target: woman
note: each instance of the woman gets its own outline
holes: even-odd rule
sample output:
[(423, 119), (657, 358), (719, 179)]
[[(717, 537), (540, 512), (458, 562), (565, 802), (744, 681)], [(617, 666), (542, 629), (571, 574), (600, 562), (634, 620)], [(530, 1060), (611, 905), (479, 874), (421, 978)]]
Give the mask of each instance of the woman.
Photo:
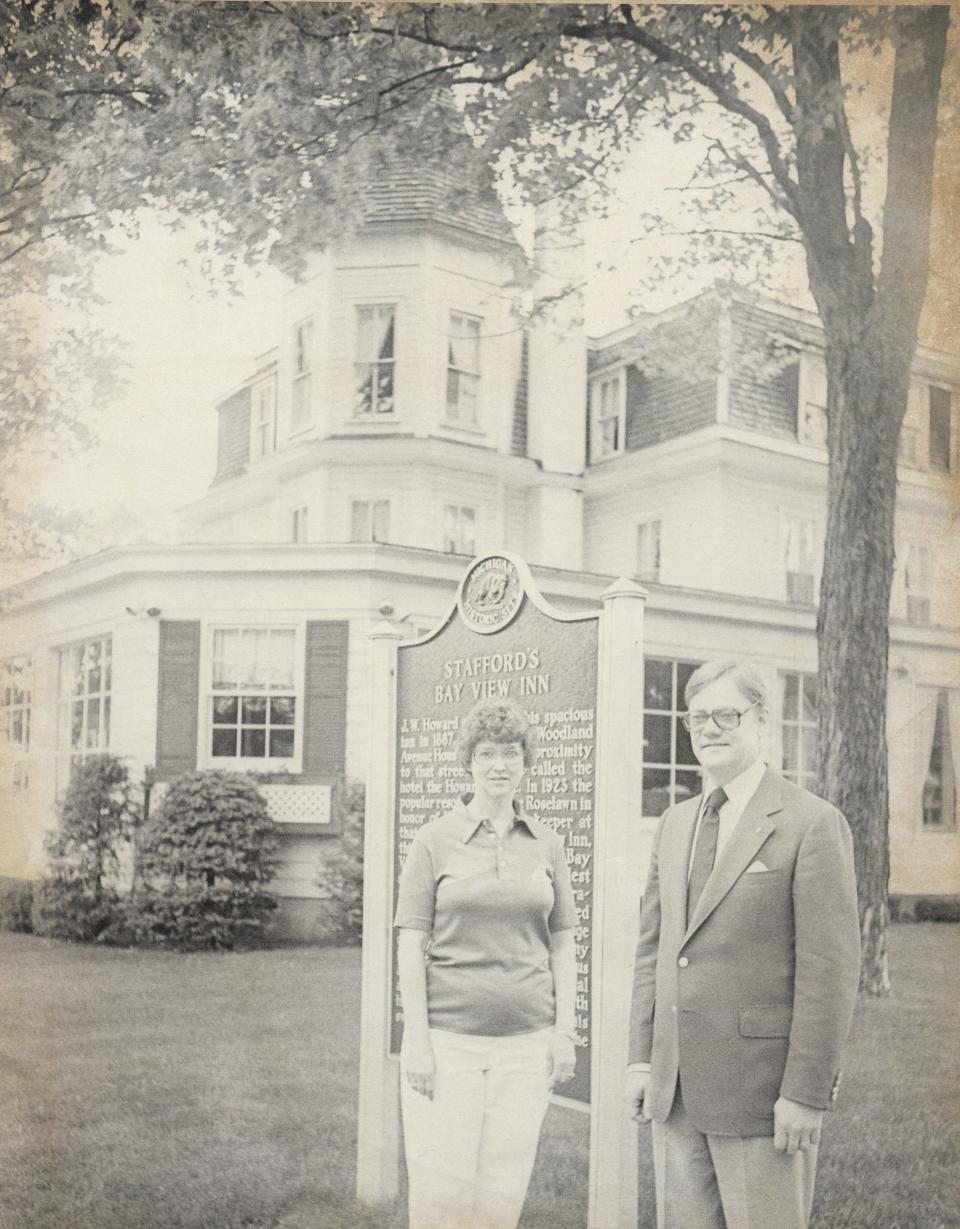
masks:
[(575, 908), (562, 841), (551, 829), (524, 814), (515, 796), (532, 757), (529, 725), (516, 703), (499, 701), (479, 703), (460, 725), (460, 759), (473, 780), (473, 792), (417, 833), (401, 873), (397, 913), (399, 986), (405, 1015), (401, 1054), (403, 1119), (409, 1187), (410, 1229), (515, 1229), (522, 1210), (551, 1088), (570, 1079), (574, 1072)]

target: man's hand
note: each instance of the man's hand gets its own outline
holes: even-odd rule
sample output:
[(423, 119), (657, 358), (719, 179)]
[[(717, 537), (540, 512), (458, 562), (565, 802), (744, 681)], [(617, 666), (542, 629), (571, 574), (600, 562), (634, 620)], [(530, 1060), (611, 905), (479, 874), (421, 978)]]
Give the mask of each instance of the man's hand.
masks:
[(573, 1039), (564, 1033), (555, 1032), (551, 1042), (550, 1060), (551, 1066), (551, 1087), (565, 1083), (571, 1079), (574, 1073), (576, 1061), (576, 1051)]
[(414, 1090), (432, 1100), (434, 1085), (435, 1063), (433, 1051), (429, 1041), (414, 1043), (404, 1038), (401, 1053), (402, 1065), (408, 1082)]
[(629, 1116), (642, 1124), (651, 1121), (644, 1113), (645, 1098), (650, 1079), (650, 1071), (628, 1071), (626, 1079), (624, 1094), (628, 1107)]
[(819, 1143), (823, 1112), (781, 1096), (776, 1102), (774, 1108), (774, 1147), (778, 1150), (793, 1154), (800, 1150), (806, 1149)]

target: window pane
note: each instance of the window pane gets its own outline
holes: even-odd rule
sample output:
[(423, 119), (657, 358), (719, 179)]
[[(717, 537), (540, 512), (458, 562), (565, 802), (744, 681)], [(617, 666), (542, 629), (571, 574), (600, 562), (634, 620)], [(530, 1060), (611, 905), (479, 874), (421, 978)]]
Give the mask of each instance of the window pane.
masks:
[(795, 726), (784, 726), (782, 732), (782, 768), (785, 773), (796, 773), (800, 767), (798, 746), (799, 732)]
[(294, 669), (294, 646), (295, 634), (293, 629), (272, 629), (269, 639), (269, 685), (275, 689), (292, 690), (294, 683), (293, 675)]
[(392, 359), (394, 355), (394, 313), (391, 307), (380, 308), (378, 314), (379, 338), (376, 354), (379, 359)]
[(475, 548), (475, 510), (470, 507), (464, 507), (460, 509), (461, 519), (461, 535), (460, 548), (462, 553), (473, 555)]
[(218, 629), (214, 631), (213, 646), (213, 688), (225, 690), (236, 688), (239, 678), (239, 631), (235, 629)]
[(236, 724), (238, 717), (238, 701), (236, 697), (215, 697), (213, 701), (213, 718), (215, 724)]
[(103, 709), (102, 732), (102, 746), (108, 747), (110, 743), (110, 728), (111, 700), (108, 695), (104, 701)]
[(84, 701), (75, 701), (71, 706), (71, 717), (70, 744), (72, 748), (79, 748), (82, 744), (83, 718), (84, 712)]
[(273, 697), (270, 702), (270, 719), (271, 725), (293, 725), (295, 720), (295, 708), (296, 702), (293, 697)]
[(808, 727), (800, 730), (800, 761), (803, 771), (814, 777), (818, 769), (817, 756), (817, 731), (815, 727)]
[(100, 710), (100, 699), (91, 699), (88, 703), (87, 714), (86, 745), (87, 749), (97, 748), (99, 744)]
[(78, 695), (83, 694), (84, 688), (84, 650), (83, 646), (78, 646), (71, 651), (70, 665), (72, 680), (72, 689), (73, 693)]
[(674, 801), (679, 802), (699, 794), (702, 790), (702, 778), (700, 772), (682, 771), (677, 771), (675, 780)]
[(266, 738), (266, 730), (258, 729), (242, 729), (241, 734), (241, 757), (261, 758), (265, 756)]
[(670, 710), (672, 697), (672, 663), (650, 659), (645, 659), (644, 666), (644, 708), (649, 708)]
[(356, 371), (354, 412), (358, 415), (366, 415), (372, 413), (373, 403), (373, 368), (369, 365), (358, 365)]
[(373, 506), (373, 540), (379, 542), (386, 542), (389, 538), (389, 517), (390, 505), (388, 500), (377, 500)]
[(676, 703), (679, 710), (683, 711), (685, 707), (684, 693), (688, 681), (697, 668), (699, 663), (695, 663), (677, 662), (677, 690)]
[(669, 764), (671, 760), (670, 728), (671, 720), (668, 716), (647, 715), (644, 720), (644, 742), (643, 757), (644, 761), (662, 764)]
[(244, 724), (250, 724), (261, 725), (266, 724), (267, 702), (266, 697), (244, 697), (242, 701), (242, 720)]
[(789, 673), (784, 676), (783, 708), (782, 713), (784, 719), (793, 721), (797, 720), (798, 712), (799, 677), (796, 673)]
[(818, 678), (814, 675), (805, 675), (803, 679), (803, 720), (815, 722), (817, 717)]
[(642, 806), (642, 815), (647, 816), (660, 816), (670, 803), (670, 769), (656, 769), (644, 768), (643, 773)]
[(377, 373), (377, 403), (376, 408), (378, 413), (392, 413), (394, 408), (393, 395), (393, 368), (392, 364), (378, 364), (376, 369)]
[(270, 756), (278, 758), (291, 758), (294, 753), (294, 729), (275, 729), (270, 731)]
[(213, 757), (235, 757), (237, 733), (234, 728), (214, 728), (212, 735), (212, 744), (211, 749)]
[(459, 417), (459, 384), (460, 376), (458, 372), (453, 370), (448, 370), (447, 375), (447, 394), (446, 398), (447, 412), (447, 418), (456, 421)]
[(241, 630), (240, 651), (240, 664), (238, 684), (240, 688), (263, 688), (266, 684), (266, 651), (267, 629), (246, 628)]
[(676, 752), (676, 764), (694, 764), (698, 762), (694, 754), (689, 732), (685, 728), (678, 717), (675, 722)]

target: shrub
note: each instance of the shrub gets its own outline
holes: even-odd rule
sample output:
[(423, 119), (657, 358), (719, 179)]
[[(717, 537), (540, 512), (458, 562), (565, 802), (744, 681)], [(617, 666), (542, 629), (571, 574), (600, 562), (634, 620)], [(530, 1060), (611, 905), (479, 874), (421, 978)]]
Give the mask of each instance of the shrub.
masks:
[(360, 941), (362, 930), (364, 811), (364, 787), (363, 782), (341, 782), (335, 787), (333, 800), (334, 818), (340, 821), (342, 834), (338, 848), (321, 862), (316, 882), (323, 895), (320, 904), (322, 936), (331, 942), (348, 943)]
[(187, 949), (229, 949), (258, 940), (267, 916), (276, 906), (276, 898), (267, 888), (275, 870), (276, 832), (266, 804), (253, 779), (241, 773), (192, 772), (174, 781), (138, 839), (138, 877), (141, 886), (128, 904), (126, 920), (136, 942)]
[(34, 898), (33, 925), (37, 933), (52, 937), (84, 941), (108, 937), (108, 929), (122, 913), (117, 885), (120, 847), (129, 842), (140, 813), (126, 767), (118, 757), (100, 753), (75, 763), (65, 795), (59, 809), (59, 827), (45, 838), (49, 869), (47, 877), (39, 884)]
[(31, 933), (33, 929), (32, 916), (34, 884), (30, 881), (11, 879), (0, 882), (0, 929), (22, 933)]

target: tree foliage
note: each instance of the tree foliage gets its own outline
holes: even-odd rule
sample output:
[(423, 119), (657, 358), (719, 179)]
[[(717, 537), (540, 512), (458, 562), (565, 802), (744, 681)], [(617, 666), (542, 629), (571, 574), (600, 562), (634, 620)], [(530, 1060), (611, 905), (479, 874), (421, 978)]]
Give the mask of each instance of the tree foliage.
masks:
[(341, 837), (335, 850), (325, 852), (319, 867), (316, 881), (321, 893), (320, 904), (324, 939), (340, 943), (356, 943), (362, 936), (364, 812), (365, 792), (363, 782), (338, 782), (334, 790), (333, 807), (335, 820), (339, 822)]
[[(927, 280), (940, 92), (949, 18), (944, 7), (524, 5), (161, 4), (112, 0), (38, 0), (3, 12), (6, 85), (0, 100), (0, 126), (14, 157), (3, 170), (0, 197), (13, 203), (5, 220), (8, 255), (34, 248), (53, 233), (82, 251), (101, 240), (103, 216), (145, 208), (183, 210), (210, 218), (206, 256), (223, 270), (236, 260), (274, 259), (294, 273), (306, 252), (357, 224), (369, 179), (408, 159), (452, 167), (452, 192), (491, 166), (507, 190), (529, 202), (557, 201), (570, 217), (602, 206), (624, 160), (653, 130), (704, 152), (685, 196), (694, 203), (681, 228), (673, 210), (647, 211), (636, 219), (640, 235), (682, 229), (698, 242), (685, 259), (742, 265), (749, 249), (772, 261), (785, 245), (799, 245), (824, 331), (828, 383), (829, 507), (819, 611), (821, 790), (845, 812), (853, 825), (861, 892), (865, 987), (882, 992), (888, 985), (885, 950), (888, 862), (885, 722), (889, 600), (893, 573), (897, 443)], [(672, 276), (676, 268), (650, 260), (650, 277)], [(109, 166), (90, 152), (110, 146)]]
[(126, 766), (120, 759), (107, 753), (84, 758), (75, 765), (59, 811), (59, 827), (47, 836), (48, 875), (38, 888), (34, 909), (34, 927), (38, 934), (74, 940), (109, 938), (109, 929), (118, 922), (121, 910), (119, 883), (122, 851), (129, 846), (140, 812)]
[(277, 899), (268, 887), (275, 872), (276, 830), (265, 801), (250, 776), (237, 773), (193, 772), (174, 780), (138, 838), (137, 890), (128, 907), (128, 923), (135, 942), (189, 949), (229, 949), (258, 940)]

